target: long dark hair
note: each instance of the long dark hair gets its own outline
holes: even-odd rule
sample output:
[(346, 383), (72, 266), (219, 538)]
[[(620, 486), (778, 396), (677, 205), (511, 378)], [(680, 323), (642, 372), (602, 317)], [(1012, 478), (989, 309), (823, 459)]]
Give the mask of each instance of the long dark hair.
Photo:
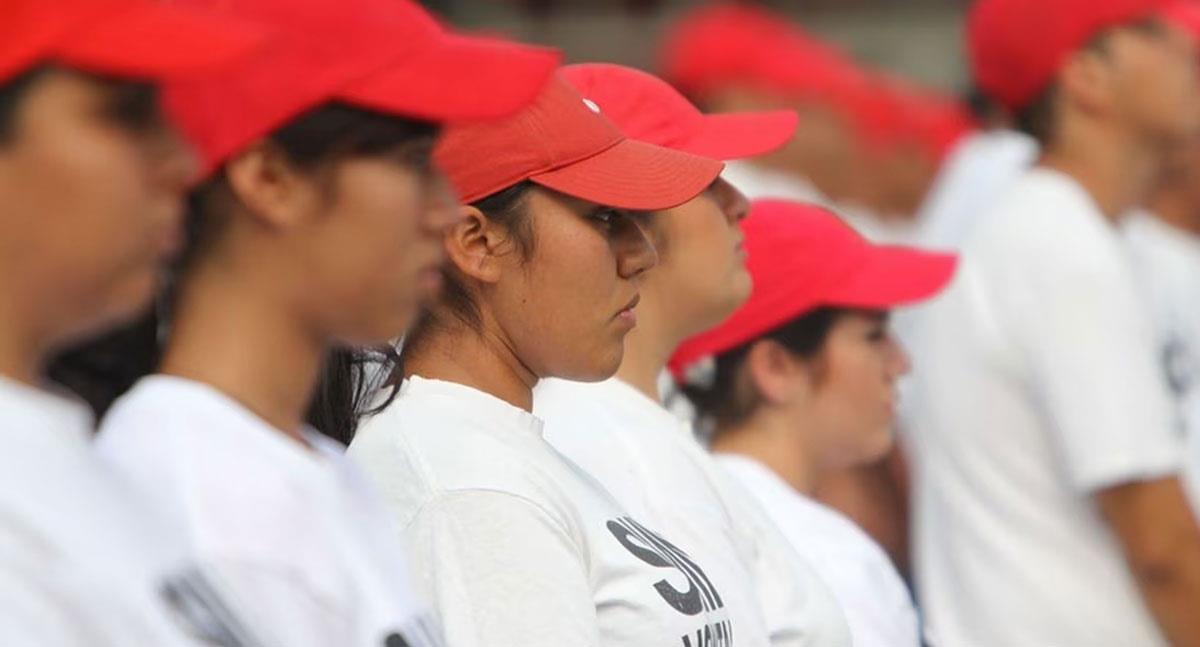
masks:
[[(232, 192), (223, 173), (219, 171), (189, 194), (186, 219), (187, 245), (170, 273), (153, 310), (133, 323), (59, 354), (50, 364), (49, 376), (85, 400), (99, 419), (134, 382), (157, 369), (170, 323), (179, 278), (219, 238), (230, 216)], [(267, 141), (278, 149), (295, 167), (321, 180), (337, 163), (349, 158), (389, 156), (417, 138), (433, 137), (438, 130), (434, 124), (397, 118), (339, 103), (331, 103), (308, 112), (267, 136)], [(334, 439), (345, 440), (351, 438), (360, 416), (370, 411), (379, 393), (372, 376), (391, 374), (396, 351), (386, 348), (336, 348), (327, 356), (306, 419), (311, 426)]]
[(754, 345), (765, 339), (775, 341), (797, 356), (808, 359), (815, 357), (822, 350), (832, 328), (849, 310), (832, 307), (819, 307), (789, 321), (750, 341), (716, 356), (713, 364), (704, 375), (680, 385), (679, 389), (696, 410), (698, 417), (706, 431), (713, 432), (745, 421), (759, 406), (759, 394), (742, 387), (741, 373), (746, 359)]

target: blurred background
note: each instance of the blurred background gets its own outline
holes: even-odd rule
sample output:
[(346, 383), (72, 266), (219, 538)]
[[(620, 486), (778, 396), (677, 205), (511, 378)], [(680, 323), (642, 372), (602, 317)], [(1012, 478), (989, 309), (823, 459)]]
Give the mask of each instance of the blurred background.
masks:
[[(966, 73), (962, 48), (962, 17), (970, 0), (765, 0), (746, 4), (758, 4), (792, 17), (815, 35), (836, 44), (862, 62), (904, 76), (928, 86), (957, 93), (966, 89)], [(424, 4), (455, 24), (474, 29), (497, 31), (527, 41), (563, 48), (570, 62), (609, 61), (653, 70), (655, 48), (665, 27), (679, 14), (703, 3), (699, 0), (424, 0)]]

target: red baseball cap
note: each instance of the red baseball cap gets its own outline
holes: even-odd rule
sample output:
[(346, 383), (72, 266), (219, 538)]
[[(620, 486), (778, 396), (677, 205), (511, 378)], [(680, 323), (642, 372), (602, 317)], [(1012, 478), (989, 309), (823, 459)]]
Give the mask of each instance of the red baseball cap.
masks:
[(462, 202), (471, 203), (527, 179), (550, 189), (595, 203), (630, 210), (651, 211), (671, 208), (698, 196), (721, 174), (723, 162), (627, 138), (603, 113), (598, 104), (582, 96), (557, 74), (532, 104), (508, 119), (492, 122), (448, 126), (435, 152), (435, 160), (450, 179)]
[(742, 3), (723, 2), (706, 5), (686, 14), (668, 30), (659, 53), (659, 69), (665, 79), (690, 96), (699, 96), (726, 85), (743, 85), (786, 97), (821, 97), (841, 91), (842, 84), (854, 81), (859, 72), (857, 66), (843, 53), (809, 35), (786, 18), (761, 8)]
[(436, 122), (494, 118), (509, 115), (533, 99), (558, 65), (557, 51), (447, 33), (424, 9), (409, 0), (174, 0), (177, 4), (208, 8), (226, 15), (266, 23), (275, 29), (275, 39), (254, 58), (196, 80), (170, 84), (164, 97), (168, 109), (199, 151), (206, 172), (211, 172), (231, 155), (303, 113), (333, 100), (380, 112)]
[(1186, 30), (1194, 38), (1200, 41), (1200, 3), (1195, 0), (1178, 0), (1168, 6), (1164, 11), (1164, 17)]
[(798, 123), (798, 115), (790, 110), (717, 114), (705, 115), (668, 83), (646, 72), (614, 64), (588, 63), (563, 67), (559, 73), (579, 92), (600, 107), (602, 113), (611, 120), (630, 138), (714, 159), (729, 160), (759, 156), (779, 149), (793, 136)]
[(753, 201), (750, 216), (742, 222), (748, 256), (747, 267), (753, 279), (753, 291), (747, 302), (721, 325), (684, 341), (671, 359), (670, 366), (675, 376), (682, 376), (693, 363), (743, 345), (816, 308), (824, 306), (873, 309), (886, 309), (927, 299), (948, 285), (957, 265), (956, 255), (927, 252), (905, 247), (871, 244), (830, 211), (813, 205), (779, 200)]
[(264, 42), (264, 31), (259, 27), (207, 13), (145, 0), (4, 0), (0, 5), (0, 82), (4, 82), (45, 61), (52, 61), (87, 71), (117, 76), (161, 80), (227, 62), (247, 53)]
[(970, 11), (967, 23), (967, 40), (971, 69), (979, 88), (1011, 111), (1019, 111), (1035, 99), (1052, 81), (1068, 55), (1082, 47), (1096, 34), (1109, 28), (1159, 14), (1173, 0), (978, 0)]

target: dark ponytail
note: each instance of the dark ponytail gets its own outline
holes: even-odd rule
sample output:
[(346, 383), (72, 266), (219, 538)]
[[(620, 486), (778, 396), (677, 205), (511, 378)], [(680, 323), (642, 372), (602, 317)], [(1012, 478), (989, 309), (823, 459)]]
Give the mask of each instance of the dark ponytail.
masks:
[(760, 402), (759, 394), (746, 386), (742, 376), (745, 360), (754, 345), (765, 339), (775, 341), (797, 356), (808, 359), (816, 356), (822, 349), (834, 325), (848, 310), (838, 308), (822, 307), (810, 311), (742, 345), (729, 350), (715, 357), (713, 365), (699, 375), (681, 385), (679, 389), (696, 410), (698, 418), (705, 430), (714, 433), (721, 429), (741, 423), (754, 413)]
[[(235, 199), (222, 172), (218, 172), (189, 195), (186, 221), (187, 245), (168, 277), (154, 308), (136, 321), (62, 353), (50, 362), (49, 377), (87, 401), (99, 420), (117, 398), (139, 379), (156, 371), (171, 321), (178, 280), (220, 237), (231, 215)], [(320, 181), (339, 162), (351, 158), (392, 156), (402, 153), (408, 143), (436, 136), (437, 126), (425, 122), (405, 120), (334, 102), (301, 115), (266, 138), (299, 170), (310, 173)], [(334, 349), (325, 361), (306, 420), (321, 433), (344, 442), (353, 436), (360, 415), (369, 411), (383, 387), (374, 376), (391, 376), (396, 356), (394, 349)]]

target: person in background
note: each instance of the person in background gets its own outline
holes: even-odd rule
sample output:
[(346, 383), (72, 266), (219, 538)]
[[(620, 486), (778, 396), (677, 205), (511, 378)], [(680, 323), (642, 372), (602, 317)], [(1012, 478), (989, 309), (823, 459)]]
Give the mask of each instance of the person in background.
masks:
[(694, 403), (720, 463), (759, 500), (796, 549), (817, 568), (847, 614), (853, 641), (859, 647), (920, 645), (917, 617), (908, 590), (880, 547), (847, 518), (813, 498), (826, 473), (876, 461), (889, 450), (896, 403), (896, 382), (909, 368), (909, 358), (887, 331), (890, 309), (930, 297), (949, 282), (957, 260), (952, 256), (871, 244), (832, 213), (814, 206), (776, 200), (756, 201), (743, 225), (754, 291), (749, 300), (722, 324), (684, 341), (671, 360), (674, 373), (685, 376), (684, 394)]
[(160, 83), (211, 69), (252, 53), (264, 40), (257, 27), (205, 14), (133, 0), (113, 2), (14, 0), (0, 7), (0, 202), (0, 434), (7, 446), (0, 460), (0, 636), (6, 645), (100, 646), (217, 644), (234, 647), (260, 644), (188, 561), (178, 537), (131, 488), (96, 459), (90, 448), (92, 420), (85, 406), (46, 382), (45, 366), (54, 351), (132, 318), (150, 303), (160, 271), (177, 244), (185, 190), (195, 171), (195, 159), (161, 113), (157, 95)]
[[(725, 180), (719, 178), (704, 192), (680, 206), (654, 213), (644, 227), (659, 254), (659, 264), (644, 276), (637, 313), (640, 325), (626, 338), (624, 357), (615, 377), (598, 383), (557, 380), (543, 380), (534, 391), (534, 412), (546, 421), (546, 440), (603, 484), (625, 508), (654, 523), (681, 548), (704, 564), (731, 611), (744, 613), (737, 637), (751, 644), (794, 645), (834, 645), (846, 642), (843, 615), (810, 568), (786, 543), (753, 498), (727, 479), (686, 425), (663, 406), (658, 382), (670, 355), (682, 339), (728, 316), (748, 296), (751, 287), (737, 224), (749, 210), (747, 200)], [(564, 67), (562, 74), (630, 138), (719, 159), (749, 158), (782, 146), (796, 126), (796, 114), (786, 111), (704, 115), (668, 84), (646, 73), (616, 65), (586, 64)]]
[[(1195, 513), (1200, 518), (1200, 298), (1200, 200), (1200, 136), (1173, 151), (1144, 207), (1135, 211), (1123, 222), (1123, 234), (1133, 253), (1135, 265), (1145, 293), (1149, 295), (1151, 312), (1159, 335), (1160, 357), (1173, 393), (1179, 405), (1188, 448), (1184, 477)], [(1188, 27), (1191, 33), (1200, 37), (1200, 2), (1189, 1), (1175, 4), (1169, 9), (1171, 18)]]
[(948, 154), (974, 126), (966, 108), (956, 100), (916, 86), (899, 78), (884, 74), (876, 74), (872, 82), (861, 89), (852, 105), (868, 146), (863, 169), (866, 187), (862, 203), (865, 209), (853, 210), (846, 214), (857, 230), (872, 241), (884, 243), (906, 243), (916, 240), (922, 227), (922, 206), (929, 196), (935, 181), (945, 166)]
[(1176, 413), (1162, 369), (1152, 321), (1116, 224), (1146, 198), (1169, 151), (1194, 138), (1200, 128), (1196, 45), (1185, 29), (1163, 17), (1164, 2), (1148, 0), (981, 0), (972, 7), (966, 28), (975, 83), (1017, 117), (1020, 127), (1039, 141), (1041, 156), (980, 219), (964, 245), (958, 277), (923, 319), (912, 350), (922, 365), (914, 379), (909, 449), (913, 457), (916, 586), (931, 643), (1006, 647), (1021, 645), (1200, 646), (1200, 530), (1179, 481), (1183, 454)]
[(638, 325), (639, 285), (658, 257), (642, 230), (643, 211), (667, 209), (694, 199), (719, 177), (721, 162), (627, 139), (603, 115), (602, 108), (557, 77), (528, 109), (502, 122), (450, 127), (435, 154), (463, 201), (462, 219), (441, 238), (449, 259), (442, 294), (403, 342), (400, 395), (380, 413), (366, 420), (349, 447), (349, 455), (364, 465), (385, 494), (395, 528), (405, 537), (417, 582), (434, 605), (450, 647), (610, 647), (735, 645), (748, 610), (727, 606), (722, 582), (710, 577), (703, 557), (689, 554), (668, 534), (613, 499), (599, 483), (545, 442), (543, 422), (532, 413), (534, 387), (545, 377), (598, 380), (610, 377), (621, 363), (626, 335)]
[(843, 53), (816, 40), (786, 19), (767, 10), (740, 3), (720, 2), (706, 5), (684, 15), (670, 27), (661, 44), (658, 67), (661, 76), (708, 113), (789, 109), (800, 114), (800, 122), (792, 139), (780, 149), (753, 159), (729, 163), (725, 178), (751, 197), (774, 196), (828, 205), (856, 202), (863, 194), (861, 166), (862, 147), (850, 112), (845, 107), (845, 99), (865, 80), (863, 72)]
[(442, 122), (502, 117), (528, 104), (551, 75), (559, 57), (552, 51), (450, 35), (415, 3), (395, 0), (190, 0), (190, 6), (214, 6), (229, 16), (268, 24), (277, 40), (253, 58), (165, 90), (167, 107), (202, 155), (203, 179), (189, 197), (189, 242), (174, 275), (160, 326), (166, 340), (160, 372), (142, 378), (114, 404), (101, 426), (96, 449), (182, 530), (202, 568), (237, 604), (270, 645), (431, 647), (443, 643), (423, 601), (414, 591), (386, 514), (361, 472), (343, 456), (344, 448), (315, 433), (302, 422), (324, 358), (334, 345), (384, 343), (405, 331), (423, 301), (437, 291), (441, 231), (455, 221), (455, 205), (430, 158)]

